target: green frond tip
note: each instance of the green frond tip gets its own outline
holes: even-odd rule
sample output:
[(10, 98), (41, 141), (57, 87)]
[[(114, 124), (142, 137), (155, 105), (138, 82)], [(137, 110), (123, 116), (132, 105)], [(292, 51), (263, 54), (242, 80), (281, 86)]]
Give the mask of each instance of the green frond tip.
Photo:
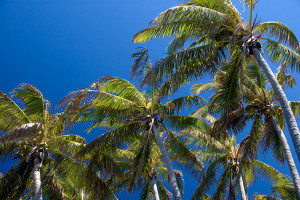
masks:
[(44, 98), (42, 94), (37, 88), (32, 85), (28, 84), (22, 84), (16, 88), (12, 93), (12, 96), (18, 99), (23, 103), (25, 107), (24, 111), (29, 118), (34, 120), (35, 121), (41, 121), (41, 119), (43, 119), (46, 109), (50, 107), (50, 103), (46, 100)]

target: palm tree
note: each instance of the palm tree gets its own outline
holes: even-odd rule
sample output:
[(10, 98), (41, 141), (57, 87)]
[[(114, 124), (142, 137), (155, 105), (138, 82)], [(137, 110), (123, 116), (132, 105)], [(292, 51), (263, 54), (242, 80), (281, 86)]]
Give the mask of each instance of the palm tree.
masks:
[[(28, 84), (22, 84), (15, 89), (12, 93), (14, 98), (21, 101), (24, 108), (19, 107), (16, 102), (0, 90), (0, 128), (4, 133), (0, 138), (0, 153), (1, 159), (14, 158), (19, 160), (0, 180), (0, 190), (2, 198), (18, 198), (22, 196), (26, 190), (30, 190), (31, 184), (34, 189), (25, 196), (33, 195), (35, 200), (43, 199), (42, 186), (45, 190), (44, 197), (51, 199), (64, 199), (78, 188), (84, 187), (83, 175), (74, 187), (72, 187), (64, 183), (72, 177), (72, 181), (75, 185), (75, 175), (82, 175), (87, 171), (85, 166), (77, 162), (72, 156), (85, 144), (85, 140), (79, 136), (75, 135), (63, 135), (64, 127), (64, 114), (51, 115), (49, 110), (50, 104), (43, 96), (39, 90), (33, 86)], [(91, 181), (89, 184), (95, 183)], [(30, 179), (31, 174), (33, 179)]]
[[(101, 80), (93, 83), (91, 88), (73, 92), (71, 93), (61, 101), (60, 106), (65, 104), (66, 110), (70, 116), (70, 122), (93, 120), (94, 122), (90, 128), (106, 126), (109, 124), (109, 128), (114, 128), (107, 133), (102, 135), (90, 143), (85, 148), (85, 152), (95, 151), (98, 147), (102, 148), (105, 146), (114, 147), (123, 143), (127, 143), (132, 138), (138, 137), (140, 133), (144, 133), (144, 138), (136, 159), (146, 162), (149, 157), (149, 150), (155, 141), (161, 152), (162, 158), (168, 170), (168, 175), (174, 199), (182, 199), (170, 157), (161, 137), (164, 130), (171, 134), (167, 127), (168, 126), (174, 129), (178, 130), (192, 126), (195, 126), (204, 128), (205, 124), (200, 120), (196, 118), (176, 115), (180, 110), (192, 108), (194, 106), (200, 106), (205, 102), (201, 97), (191, 96), (186, 96), (164, 103), (161, 101), (168, 95), (164, 92), (169, 85), (162, 84), (161, 86), (152, 81), (145, 83), (149, 87), (147, 92), (140, 92), (136, 87), (126, 80), (116, 77), (106, 77)], [(149, 56), (146, 49), (140, 49), (135, 56), (137, 57), (136, 64), (133, 71), (135, 73), (139, 67), (142, 67), (141, 73), (151, 68)], [(188, 153), (181, 159), (177, 160), (183, 164), (190, 163), (190, 165), (195, 165), (195, 169), (199, 171), (203, 170), (203, 165), (192, 153)], [(138, 176), (144, 164), (140, 162), (131, 176)], [(178, 159), (181, 155), (175, 153)]]
[[(219, 66), (223, 67), (223, 61), (229, 59), (235, 61), (229, 70), (232, 73), (233, 77), (240, 73), (240, 63), (250, 60), (248, 56), (253, 55), (256, 60), (263, 70), (270, 82), (282, 108), (285, 120), (287, 123), (298, 158), (300, 162), (300, 136), (296, 121), (290, 108), (286, 97), (283, 91), (272, 72), (259, 51), (262, 47), (258, 40), (265, 40), (264, 50), (271, 60), (276, 63), (281, 63), (285, 62), (290, 66), (292, 70), (299, 69), (300, 59), (298, 52), (299, 44), (297, 39), (293, 32), (285, 25), (279, 22), (270, 22), (258, 23), (252, 17), (254, 9), (257, 3), (255, 0), (244, 1), (246, 7), (250, 7), (250, 15), (249, 22), (244, 22), (238, 10), (227, 0), (193, 0), (178, 6), (171, 8), (161, 13), (149, 24), (147, 28), (137, 33), (134, 37), (133, 42), (145, 42), (153, 38), (160, 37), (175, 37), (169, 46), (169, 55), (159, 61), (151, 72), (158, 81), (167, 76), (172, 83), (175, 90), (187, 81), (196, 80), (202, 77), (204, 73), (212, 73), (216, 72)], [(178, 52), (179, 49), (183, 48), (187, 41), (190, 45), (183, 50)], [(267, 38), (260, 37), (267, 34)]]
[[(296, 189), (300, 193), (300, 182), (299, 175), (286, 139), (282, 129), (284, 129), (284, 122), (281, 108), (278, 104), (278, 99), (274, 95), (274, 91), (272, 90), (268, 92), (266, 86), (266, 79), (263, 74), (255, 63), (249, 65), (243, 76), (239, 78), (238, 82), (240, 87), (236, 89), (239, 91), (240, 96), (235, 96), (244, 100), (243, 106), (221, 117), (215, 124), (215, 131), (217, 132), (225, 127), (233, 130), (237, 132), (242, 130), (248, 120), (261, 121), (264, 117), (263, 124), (259, 130), (257, 138), (259, 138), (264, 150), (265, 150), (271, 147), (272, 153), (276, 158), (283, 163), (285, 158), (286, 159), (291, 172)], [(222, 84), (225, 75), (220, 79), (221, 75), (217, 75), (215, 81), (215, 82), (193, 85), (193, 91), (198, 94), (201, 92), (214, 89), (217, 92), (211, 97), (212, 101), (209, 103), (216, 110), (225, 106), (223, 96), (226, 96), (226, 84)], [(293, 87), (295, 81), (293, 77), (285, 73), (286, 69), (283, 64), (278, 71), (277, 78), (282, 88), (288, 86)], [(298, 116), (299, 101), (294, 102), (290, 102), (293, 112)]]
[[(192, 199), (200, 199), (209, 198), (207, 194), (205, 194), (216, 181), (217, 179), (217, 187), (211, 199), (225, 199), (227, 193), (228, 195), (228, 199), (235, 199), (236, 197), (235, 191), (236, 191), (238, 185), (241, 195), (241, 199), (245, 200), (248, 199), (246, 190), (246, 186), (255, 181), (254, 176), (258, 173), (262, 175), (266, 175), (272, 179), (270, 180), (277, 180), (276, 178), (279, 172), (270, 166), (260, 161), (256, 160), (257, 145), (253, 145), (253, 141), (251, 137), (247, 137), (239, 144), (236, 143), (236, 139), (234, 135), (230, 138), (228, 134), (224, 133), (222, 139), (213, 138), (209, 132), (204, 132), (194, 129), (186, 130), (180, 133), (177, 137), (183, 140), (186, 145), (195, 145), (200, 150), (194, 150), (201, 160), (208, 163), (205, 174), (193, 196)], [(249, 135), (254, 134), (255, 130), (252, 129)], [(254, 146), (250, 151), (248, 150), (249, 146)], [(257, 128), (257, 125), (252, 126)]]

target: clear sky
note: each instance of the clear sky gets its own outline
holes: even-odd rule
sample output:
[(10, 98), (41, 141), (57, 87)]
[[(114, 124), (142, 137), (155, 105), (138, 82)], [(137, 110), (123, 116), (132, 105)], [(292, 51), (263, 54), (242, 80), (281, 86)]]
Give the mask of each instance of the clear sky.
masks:
[[(53, 113), (55, 106), (68, 92), (89, 86), (93, 81), (104, 76), (117, 76), (128, 79), (132, 61), (130, 56), (138, 46), (147, 46), (154, 61), (163, 56), (168, 39), (161, 39), (152, 41), (146, 44), (133, 44), (131, 40), (134, 34), (143, 28), (155, 17), (161, 12), (182, 2), (173, 0), (116, 0), (112, 1), (90, 0), (0, 0), (0, 64), (1, 68), (0, 79), (0, 90), (8, 93), (21, 83), (31, 83), (41, 90), (43, 94), (53, 105)], [(300, 39), (300, 28), (299, 24), (300, 14), (300, 2), (296, 0), (281, 1), (277, 0), (260, 1), (255, 11), (260, 21), (279, 21), (289, 26)], [(269, 192), (270, 185), (263, 181), (247, 189), (250, 194), (257, 192)], [(185, 188), (185, 199), (189, 199), (197, 185), (186, 176)], [(287, 90), (288, 100), (299, 100), (300, 87), (296, 86), (293, 90)], [(287, 166), (283, 168), (268, 155), (263, 158), (284, 173), (289, 174)], [(100, 133), (94, 131), (89, 135), (82, 134), (89, 141)], [(243, 13), (243, 9), (238, 0), (234, 0), (233, 4)], [(127, 194), (120, 194), (119, 199), (128, 199)], [(8, 167), (0, 166), (0, 172), (6, 171)], [(82, 133), (82, 127), (72, 133)], [(244, 14), (244, 19), (248, 20), (247, 9)], [(277, 66), (271, 65), (274, 72)], [(300, 76), (296, 74), (297, 82)], [(295, 160), (297, 164), (299, 169), (299, 163)]]

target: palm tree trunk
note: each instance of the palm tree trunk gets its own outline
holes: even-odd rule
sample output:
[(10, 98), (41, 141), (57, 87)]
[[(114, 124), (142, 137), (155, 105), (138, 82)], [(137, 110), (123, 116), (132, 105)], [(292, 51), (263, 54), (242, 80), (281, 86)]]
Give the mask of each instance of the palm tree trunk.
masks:
[(151, 178), (151, 183), (154, 195), (155, 199), (156, 200), (160, 200), (157, 186), (156, 181), (156, 179), (155, 178)]
[(155, 121), (153, 124), (153, 128), (152, 129), (156, 140), (162, 154), (162, 157), (166, 165), (168, 171), (169, 179), (169, 180), (174, 198), (174, 200), (180, 200), (182, 199), (181, 196), (179, 189), (174, 171), (170, 158), (162, 140), (156, 126), (156, 125)]
[(256, 60), (262, 69), (263, 69), (264, 73), (267, 77), (280, 103), (284, 116), (286, 122), (289, 130), (298, 159), (300, 162), (300, 137), (299, 130), (297, 125), (296, 120), (289, 105), (289, 103), (283, 90), (277, 80), (272, 71), (260, 52), (255, 46), (253, 49), (252, 47), (252, 51)]
[(242, 198), (243, 200), (247, 200), (247, 196), (246, 195), (243, 181), (242, 176), (241, 174), (239, 177), (239, 181), (240, 187)]
[(42, 193), (41, 181), (41, 177), (40, 168), (41, 160), (39, 156), (34, 156), (34, 163), (33, 178), (33, 182), (34, 196), (34, 200), (43, 200)]
[(284, 134), (276, 120), (273, 116), (271, 116), (272, 122), (276, 132), (278, 135), (282, 144), (283, 148), (283, 152), (291, 173), (296, 190), (297, 198), (299, 200), (300, 200), (300, 180), (298, 172), (293, 159), (288, 143), (286, 138)]

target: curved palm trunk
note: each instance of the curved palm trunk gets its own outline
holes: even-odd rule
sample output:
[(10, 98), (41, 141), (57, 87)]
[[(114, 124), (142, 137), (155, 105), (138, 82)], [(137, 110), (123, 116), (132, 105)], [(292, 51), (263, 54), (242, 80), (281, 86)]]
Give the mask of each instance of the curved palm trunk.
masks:
[(174, 198), (174, 200), (180, 200), (182, 199), (181, 196), (179, 189), (174, 171), (170, 158), (166, 149), (160, 136), (155, 123), (153, 123), (153, 128), (152, 128), (155, 138), (160, 149), (162, 154), (162, 157), (166, 165), (168, 171), (169, 179), (169, 180)]
[(157, 187), (156, 180), (157, 179), (153, 178), (151, 179), (151, 183), (154, 195), (155, 199), (156, 200), (160, 200), (158, 191)]
[(243, 180), (241, 174), (239, 177), (239, 182), (242, 198), (243, 200), (247, 200), (247, 196), (246, 196)]
[(41, 163), (41, 158), (40, 160), (39, 156), (34, 156), (34, 163), (33, 178), (33, 182), (34, 196), (34, 200), (43, 200), (42, 194), (41, 179), (40, 167)]
[(276, 132), (280, 138), (281, 142), (283, 146), (283, 150), (284, 156), (287, 161), (293, 180), (296, 190), (297, 195), (297, 199), (300, 200), (300, 178), (296, 167), (290, 150), (288, 143), (284, 134), (277, 122), (275, 118), (272, 116), (271, 118)]
[(280, 103), (284, 116), (286, 122), (289, 130), (298, 159), (300, 162), (300, 135), (298, 127), (295, 118), (289, 105), (289, 103), (283, 90), (277, 80), (272, 71), (260, 52), (255, 46), (253, 49), (252, 47), (252, 51), (256, 60), (262, 69), (263, 69), (264, 73), (267, 77)]

